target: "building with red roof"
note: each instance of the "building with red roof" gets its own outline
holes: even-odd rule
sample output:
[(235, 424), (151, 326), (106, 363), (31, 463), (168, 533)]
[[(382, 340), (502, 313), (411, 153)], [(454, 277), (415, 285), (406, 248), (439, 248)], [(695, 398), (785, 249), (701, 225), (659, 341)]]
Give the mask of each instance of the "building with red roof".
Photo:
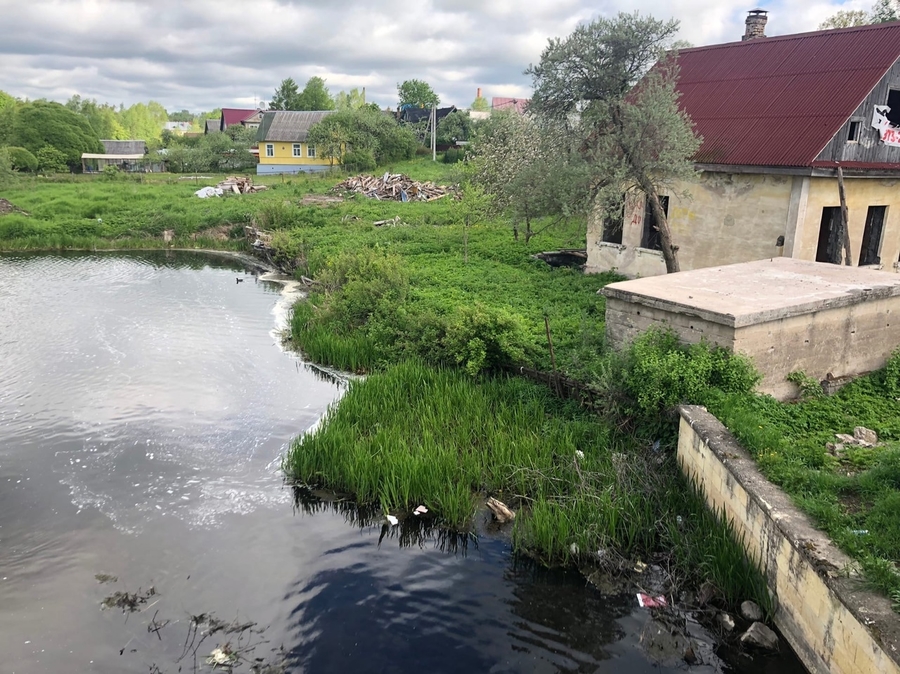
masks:
[(207, 133), (226, 130), (229, 126), (240, 125), (255, 129), (259, 127), (261, 120), (263, 111), (259, 109), (244, 109), (222, 108), (221, 115), (219, 120), (207, 120), (205, 131)]
[[(756, 9), (747, 17), (747, 31), (741, 41), (688, 49), (678, 52), (680, 106), (691, 117), (702, 143), (694, 158), (700, 176), (694, 184), (676, 186), (663, 200), (683, 270), (782, 256), (840, 263), (838, 166), (843, 172), (853, 264), (895, 270), (900, 259), (900, 22), (773, 37), (765, 37), (766, 12)], [(588, 272), (615, 268), (629, 276), (645, 276), (666, 273), (655, 225), (643, 194), (628, 194), (621, 228), (594, 222), (588, 232)], [(691, 198), (676, 196), (686, 190)]]

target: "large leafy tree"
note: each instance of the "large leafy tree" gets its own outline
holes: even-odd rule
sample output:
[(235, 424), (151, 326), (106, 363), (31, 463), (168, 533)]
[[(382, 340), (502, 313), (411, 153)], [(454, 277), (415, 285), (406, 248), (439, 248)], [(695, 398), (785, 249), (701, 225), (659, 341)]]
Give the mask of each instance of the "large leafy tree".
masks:
[(355, 110), (338, 111), (326, 117), (310, 129), (308, 141), (316, 146), (317, 154), (338, 161), (347, 151), (368, 153), (380, 164), (412, 158), (418, 145), (416, 138), (408, 128), (401, 126), (390, 116), (366, 106)]
[(672, 44), (679, 25), (676, 20), (664, 21), (639, 15), (621, 13), (612, 18), (602, 18), (580, 26), (565, 39), (551, 39), (538, 64), (525, 71), (533, 77), (534, 93), (529, 110), (539, 120), (566, 130), (567, 146), (575, 147), (590, 169), (595, 216), (611, 217), (620, 212), (623, 194), (636, 191), (645, 194), (656, 220), (667, 272), (678, 271), (677, 249), (660, 198), (660, 192), (674, 190), (676, 183), (696, 177), (691, 158), (700, 145), (689, 118), (679, 107), (676, 85), (678, 72), (673, 55), (663, 51)]
[(1, 112), (4, 108), (11, 107), (16, 103), (16, 99), (12, 96), (4, 91), (0, 90), (0, 110)]
[(828, 18), (819, 25), (819, 29), (832, 29), (866, 25), (900, 20), (900, 0), (877, 0), (870, 11), (860, 10), (841, 10)]
[(300, 94), (298, 84), (291, 78), (285, 78), (281, 83), (274, 93), (273, 97), (268, 106), (270, 110), (297, 110), (299, 103), (298, 99)]
[(80, 166), (82, 152), (104, 152), (98, 135), (86, 119), (59, 103), (40, 100), (16, 105), (8, 119), (4, 114), (4, 119), (7, 123), (0, 126), (0, 145), (6, 145), (24, 147), (41, 160), (40, 150), (49, 146), (59, 151), (70, 169), (74, 169)]
[(410, 79), (398, 85), (398, 94), (400, 106), (410, 105), (416, 107), (428, 108), (433, 105), (436, 106), (440, 103), (440, 99), (428, 83), (417, 79)]
[(78, 95), (74, 95), (65, 103), (66, 107), (85, 118), (101, 139), (128, 139), (128, 132), (122, 125), (119, 119), (119, 113), (114, 106), (107, 104), (100, 104), (95, 100), (83, 99)]
[(338, 110), (349, 110), (361, 108), (366, 105), (365, 89), (361, 90), (357, 88), (353, 88), (349, 92), (341, 91), (334, 96), (334, 107)]
[(471, 137), (473, 126), (473, 122), (468, 112), (463, 110), (458, 110), (448, 114), (439, 121), (436, 132), (437, 140), (438, 144), (449, 144), (459, 141), (467, 141)]
[(325, 79), (315, 76), (309, 79), (304, 88), (300, 93), (297, 100), (297, 107), (291, 109), (308, 111), (331, 110), (335, 109), (335, 103), (325, 85)]
[(144, 140), (149, 144), (154, 144), (159, 142), (163, 128), (168, 119), (168, 113), (162, 105), (154, 101), (146, 103), (137, 103), (120, 112), (120, 121), (125, 131), (126, 139)]

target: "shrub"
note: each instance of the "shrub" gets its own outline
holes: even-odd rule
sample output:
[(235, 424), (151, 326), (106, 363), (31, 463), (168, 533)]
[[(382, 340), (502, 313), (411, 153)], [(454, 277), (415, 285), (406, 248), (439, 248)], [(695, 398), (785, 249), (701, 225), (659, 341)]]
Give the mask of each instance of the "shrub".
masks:
[(465, 151), (460, 148), (452, 148), (445, 151), (443, 157), (443, 162), (447, 164), (451, 164), (461, 162), (465, 157)]
[(524, 322), (521, 317), (504, 309), (487, 307), (479, 303), (472, 306), (461, 306), (448, 323), (444, 343), (447, 356), (457, 364), (464, 366), (468, 373), (474, 375), (481, 371), (493, 369), (503, 366), (523, 362), (529, 341)]
[(35, 172), (38, 167), (38, 160), (31, 152), (24, 148), (20, 147), (8, 147), (6, 149), (12, 170), (23, 172)]
[(66, 163), (66, 156), (63, 152), (52, 146), (47, 145), (38, 150), (36, 157), (38, 165), (38, 170), (45, 173), (61, 173), (68, 172), (68, 167)]
[(383, 305), (396, 306), (405, 300), (409, 284), (408, 276), (398, 256), (386, 254), (376, 249), (343, 252), (330, 260), (317, 276), (329, 298), (328, 309), (333, 319), (338, 321), (344, 330), (362, 327)]
[(368, 150), (354, 150), (346, 153), (342, 158), (342, 164), (348, 171), (355, 172), (362, 172), (373, 171), (377, 166), (376, 160), (372, 152)]

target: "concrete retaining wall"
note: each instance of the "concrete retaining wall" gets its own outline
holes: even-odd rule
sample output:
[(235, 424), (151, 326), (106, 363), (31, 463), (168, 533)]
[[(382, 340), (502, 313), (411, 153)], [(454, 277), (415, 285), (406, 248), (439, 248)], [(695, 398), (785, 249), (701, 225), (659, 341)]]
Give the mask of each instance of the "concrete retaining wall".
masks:
[(813, 527), (807, 517), (794, 507), (787, 496), (763, 477), (748, 454), (718, 420), (701, 407), (686, 406), (681, 409), (678, 455), (679, 465), (704, 496), (709, 507), (732, 522), (748, 554), (767, 576), (769, 588), (778, 601), (774, 621), (806, 666), (813, 673), (851, 674), (874, 672), (889, 674), (900, 674), (900, 619), (886, 598), (866, 591), (851, 559), (835, 547), (826, 535)]

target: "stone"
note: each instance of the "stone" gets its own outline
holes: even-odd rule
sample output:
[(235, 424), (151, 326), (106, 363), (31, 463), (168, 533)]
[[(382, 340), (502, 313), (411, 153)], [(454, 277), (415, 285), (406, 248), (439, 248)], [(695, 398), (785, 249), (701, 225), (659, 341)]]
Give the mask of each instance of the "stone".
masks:
[(853, 436), (848, 434), (838, 433), (840, 434), (835, 434), (835, 437), (844, 444), (855, 445), (859, 444), (857, 439)]
[(779, 649), (779, 638), (770, 628), (759, 622), (754, 622), (750, 627), (740, 638), (741, 644), (746, 647), (752, 647), (774, 651)]
[(828, 442), (825, 447), (829, 454), (836, 456), (842, 456), (845, 450), (844, 443), (836, 443)]
[(756, 622), (763, 619), (763, 612), (757, 604), (749, 600), (743, 602), (740, 607), (740, 614), (745, 619), (752, 622)]
[(734, 631), (736, 625), (734, 618), (730, 614), (722, 612), (722, 613), (717, 614), (716, 619), (718, 624), (724, 632), (730, 633)]
[(860, 426), (854, 427), (853, 436), (858, 442), (864, 446), (875, 446), (878, 442), (878, 437), (876, 431)]

